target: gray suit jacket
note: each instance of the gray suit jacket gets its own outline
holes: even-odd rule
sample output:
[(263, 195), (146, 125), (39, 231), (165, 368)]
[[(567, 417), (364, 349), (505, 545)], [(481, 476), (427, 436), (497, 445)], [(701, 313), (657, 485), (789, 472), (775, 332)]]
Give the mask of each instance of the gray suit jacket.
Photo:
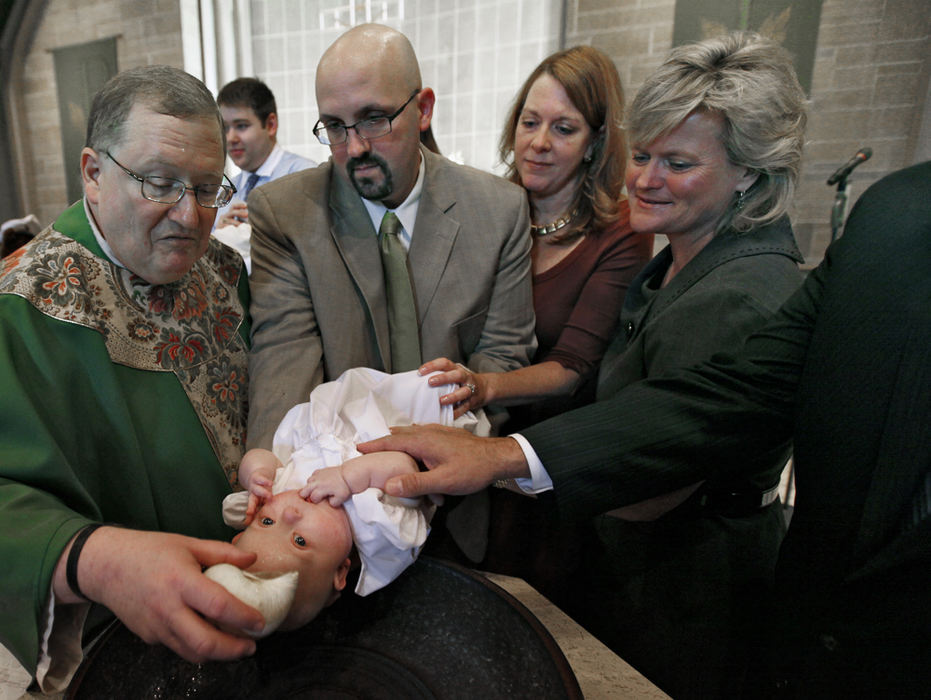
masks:
[[(255, 190), (249, 199), (253, 264), (251, 280), (253, 329), (250, 374), (249, 446), (270, 447), (275, 428), (289, 408), (307, 400), (310, 391), (321, 382), (334, 379), (347, 369), (362, 366), (391, 372), (388, 325), (383, 274), (376, 233), (358, 193), (328, 164), (286, 176)], [(505, 371), (529, 364), (535, 347), (529, 251), (529, 218), (524, 190), (499, 178), (452, 162), (423, 149), (425, 180), (408, 257), (420, 327), (422, 357), (425, 361), (441, 355), (466, 364), (475, 371)]]

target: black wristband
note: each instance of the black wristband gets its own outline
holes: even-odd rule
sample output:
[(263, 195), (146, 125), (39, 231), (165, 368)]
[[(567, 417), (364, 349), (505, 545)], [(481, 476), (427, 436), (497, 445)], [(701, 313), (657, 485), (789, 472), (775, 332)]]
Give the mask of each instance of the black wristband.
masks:
[(79, 585), (77, 572), (79, 559), (82, 550), (87, 540), (91, 534), (99, 528), (103, 526), (103, 523), (93, 523), (86, 526), (78, 532), (73, 541), (66, 563), (66, 580), (69, 587), (74, 594), (85, 600), (89, 600), (82, 592)]

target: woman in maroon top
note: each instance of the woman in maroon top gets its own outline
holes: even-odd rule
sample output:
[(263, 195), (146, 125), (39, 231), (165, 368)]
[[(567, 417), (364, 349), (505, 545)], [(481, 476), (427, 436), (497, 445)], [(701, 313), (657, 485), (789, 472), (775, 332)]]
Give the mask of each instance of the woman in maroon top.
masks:
[[(594, 387), (602, 357), (616, 330), (627, 287), (652, 255), (653, 234), (634, 234), (629, 223), (629, 207), (622, 190), (628, 148), (620, 125), (623, 109), (623, 94), (617, 70), (608, 56), (590, 46), (578, 46), (549, 56), (531, 74), (520, 91), (505, 124), (500, 146), (501, 160), (508, 165), (508, 177), (527, 189), (531, 218), (533, 288), (538, 348), (531, 366), (504, 373), (475, 373), (442, 357), (425, 364), (420, 372), (444, 371), (429, 381), (433, 384), (457, 383), (461, 386), (440, 399), (443, 404), (454, 404), (456, 415), (489, 403), (511, 406), (508, 433), (594, 400)], [(533, 500), (504, 489), (491, 489), (487, 556), (480, 562), (470, 562), (484, 569), (522, 577), (557, 603), (561, 603), (573, 570), (578, 566), (579, 542), (585, 538), (578, 525), (557, 521), (545, 502), (546, 496)], [(430, 545), (434, 554), (456, 557), (456, 551), (437, 544), (438, 530), (435, 526)]]
[(617, 70), (609, 57), (591, 46), (577, 46), (547, 57), (526, 80), (508, 116), (500, 143), (501, 158), (508, 166), (508, 176), (527, 190), (531, 213), (533, 287), (538, 349), (532, 366), (505, 373), (475, 373), (442, 357), (425, 364), (420, 372), (445, 371), (430, 380), (432, 384), (457, 383), (461, 386), (441, 399), (442, 403), (456, 405), (456, 415), (490, 403), (515, 406), (508, 429), (515, 429), (594, 400), (594, 385), (599, 363), (616, 329), (626, 289), (651, 256), (653, 236), (632, 233), (627, 202), (621, 193), (627, 148), (620, 122), (623, 110), (623, 94)]

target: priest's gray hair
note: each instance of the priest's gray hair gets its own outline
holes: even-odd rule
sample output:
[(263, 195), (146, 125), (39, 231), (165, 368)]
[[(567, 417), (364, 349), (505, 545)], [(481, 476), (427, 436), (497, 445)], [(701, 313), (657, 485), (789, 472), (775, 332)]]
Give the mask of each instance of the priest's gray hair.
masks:
[(139, 103), (158, 113), (182, 119), (215, 119), (225, 148), (225, 134), (220, 113), (212, 94), (200, 80), (182, 70), (166, 65), (152, 65), (126, 70), (112, 77), (94, 96), (88, 120), (85, 146), (101, 152), (120, 144), (123, 137), (124, 127), (133, 106)]

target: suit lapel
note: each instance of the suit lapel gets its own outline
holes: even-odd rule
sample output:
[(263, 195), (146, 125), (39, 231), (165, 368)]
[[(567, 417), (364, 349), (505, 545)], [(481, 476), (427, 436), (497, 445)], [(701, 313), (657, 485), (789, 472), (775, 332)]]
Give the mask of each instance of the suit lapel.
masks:
[[(386, 367), (390, 352), (390, 345), (384, 282), (376, 232), (357, 192), (334, 170), (331, 174), (330, 210), (331, 214), (331, 235), (347, 268), (362, 296), (374, 325), (376, 341)], [(449, 214), (456, 202), (454, 190), (447, 181), (444, 160), (424, 151), (425, 178), (409, 255), (409, 264), (420, 323), (426, 316), (448, 263), (460, 226)]]
[(409, 253), (409, 263), (419, 319), (422, 323), (427, 314), (449, 260), (460, 226), (450, 214), (456, 202), (454, 189), (448, 185), (445, 175), (446, 169), (442, 160), (423, 150), (425, 162), (424, 184)]
[[(800, 263), (805, 261), (795, 243), (791, 227), (787, 218), (783, 218), (754, 231), (746, 239), (732, 229), (717, 234), (671, 281), (668, 286), (662, 289), (653, 302), (654, 313), (658, 313), (716, 268), (725, 263), (737, 258), (763, 254), (782, 254)], [(649, 263), (646, 269), (655, 270)], [(661, 254), (669, 250), (667, 246)]]
[(369, 315), (373, 322), (377, 344), (386, 368), (390, 352), (388, 323), (382, 266), (377, 240), (377, 235), (370, 218), (356, 191), (334, 170), (331, 176), (331, 188), (330, 207), (331, 214), (330, 231), (335, 244), (355, 284), (360, 291)]

